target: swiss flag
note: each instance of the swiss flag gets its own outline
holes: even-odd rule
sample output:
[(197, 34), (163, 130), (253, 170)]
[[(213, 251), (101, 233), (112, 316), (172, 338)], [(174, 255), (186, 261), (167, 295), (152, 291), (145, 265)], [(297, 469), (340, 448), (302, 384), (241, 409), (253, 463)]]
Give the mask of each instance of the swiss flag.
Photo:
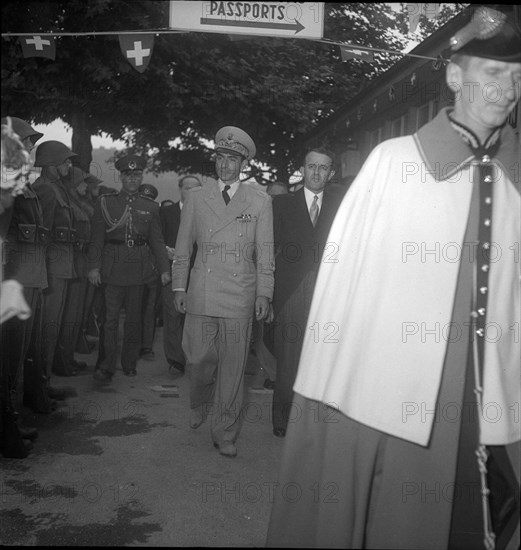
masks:
[(24, 36), (19, 39), (21, 44), (24, 58), (35, 57), (41, 57), (55, 60), (56, 50), (55, 37), (49, 36), (33, 35), (35, 36)]
[(122, 53), (124, 56), (134, 69), (141, 73), (145, 71), (150, 61), (152, 55), (154, 43), (154, 34), (132, 34), (130, 35), (119, 35), (120, 46)]
[(342, 56), (342, 61), (353, 59), (361, 59), (370, 62), (374, 61), (374, 56), (372, 51), (362, 50), (355, 47), (347, 46), (340, 46), (341, 58)]

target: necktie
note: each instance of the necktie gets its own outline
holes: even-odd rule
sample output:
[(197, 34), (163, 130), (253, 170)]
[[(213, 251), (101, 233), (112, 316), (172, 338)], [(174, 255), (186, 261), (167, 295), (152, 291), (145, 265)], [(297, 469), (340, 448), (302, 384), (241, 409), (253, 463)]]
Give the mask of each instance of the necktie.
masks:
[(318, 201), (318, 197), (319, 196), (315, 195), (312, 202), (310, 209), (310, 215), (311, 221), (314, 227), (316, 226), (317, 221), (319, 213)]
[(222, 190), (222, 195), (226, 205), (228, 204), (230, 200), (230, 195), (229, 197), (228, 190), (230, 189), (230, 185), (225, 185), (223, 191)]

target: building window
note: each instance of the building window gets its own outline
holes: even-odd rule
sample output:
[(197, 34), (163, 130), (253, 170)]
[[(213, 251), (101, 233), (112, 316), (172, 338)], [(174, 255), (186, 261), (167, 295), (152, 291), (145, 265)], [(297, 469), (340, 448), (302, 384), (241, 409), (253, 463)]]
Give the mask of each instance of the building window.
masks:
[(435, 117), (438, 111), (438, 102), (435, 100), (430, 100), (430, 101), (418, 107), (416, 114), (416, 126), (415, 130), (417, 130)]
[(391, 137), (398, 137), (407, 134), (407, 114), (405, 114), (398, 118), (391, 121)]
[(341, 177), (345, 178), (353, 176), (356, 176), (361, 167), (360, 159), (360, 155), (359, 151), (355, 150), (348, 150), (341, 154)]
[(370, 151), (377, 145), (382, 141), (383, 129), (382, 127), (379, 127), (369, 133), (369, 149)]

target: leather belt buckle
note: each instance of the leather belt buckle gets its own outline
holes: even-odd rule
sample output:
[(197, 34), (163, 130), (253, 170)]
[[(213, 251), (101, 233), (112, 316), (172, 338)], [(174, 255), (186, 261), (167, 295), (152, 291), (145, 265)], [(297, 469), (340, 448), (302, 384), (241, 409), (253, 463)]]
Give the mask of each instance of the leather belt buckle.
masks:
[(135, 243), (133, 239), (128, 239), (127, 242), (127, 246), (131, 248), (132, 247), (134, 247)]

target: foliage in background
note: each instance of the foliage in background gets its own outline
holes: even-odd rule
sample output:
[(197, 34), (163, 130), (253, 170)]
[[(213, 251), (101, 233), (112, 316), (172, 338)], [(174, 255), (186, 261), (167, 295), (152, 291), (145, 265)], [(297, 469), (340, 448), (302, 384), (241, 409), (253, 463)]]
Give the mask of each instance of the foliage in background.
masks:
[[(285, 180), (300, 166), (303, 138), (318, 122), (329, 116), (371, 80), (399, 59), (396, 55), (376, 53), (374, 64), (356, 60), (342, 63), (338, 47), (301, 39), (253, 37), (239, 40), (224, 34), (180, 33), (156, 36), (153, 56), (147, 70), (141, 74), (133, 70), (121, 54), (117, 36), (58, 37), (56, 61), (37, 58), (24, 59), (16, 38), (2, 39), (2, 115), (18, 116), (34, 123), (49, 123), (60, 118), (73, 128), (73, 150), (80, 155), (82, 166), (87, 167), (91, 160), (91, 136), (105, 132), (114, 139), (125, 139), (134, 151), (150, 154), (154, 170), (212, 174), (211, 149), (207, 145), (222, 125), (239, 125), (251, 134), (257, 145), (257, 163), (251, 173), (258, 181)], [(158, 1), (137, 2), (130, 0), (62, 0), (53, 2), (4, 2), (2, 6), (2, 32), (67, 32), (149, 30), (167, 27), (169, 3)], [(326, 3), (324, 33), (326, 39), (400, 51), (406, 42), (406, 15), (392, 10), (388, 4), (368, 3)]]

